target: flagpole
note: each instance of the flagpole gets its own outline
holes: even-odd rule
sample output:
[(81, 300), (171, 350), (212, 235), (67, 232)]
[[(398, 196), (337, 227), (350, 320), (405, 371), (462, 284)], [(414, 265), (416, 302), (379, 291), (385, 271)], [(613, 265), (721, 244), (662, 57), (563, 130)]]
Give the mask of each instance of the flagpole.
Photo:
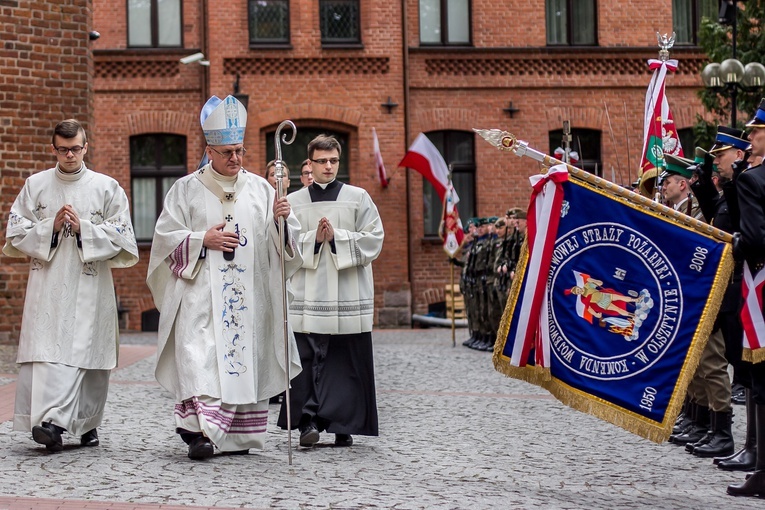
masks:
[[(452, 309), (451, 318), (451, 325), (452, 341), (453, 347), (456, 347), (455, 328), (455, 319), (456, 315), (455, 311), (454, 280), (454, 264), (450, 262), (450, 281), (451, 311)], [(447, 177), (448, 181), (447, 193), (449, 193), (452, 185), (452, 164), (449, 162), (448, 169), (448, 175)], [(446, 208), (446, 201), (444, 204), (444, 208)], [(451, 255), (449, 259), (452, 259)]]
[[(290, 358), (288, 321), (285, 259), (285, 221), (283, 217), (279, 217), (278, 222), (282, 295), (284, 354), (286, 379), (285, 383), (285, 405), (288, 440), (288, 465), (292, 466), (292, 441), (290, 385)], [(294, 142), (296, 135), (296, 126), (291, 120), (284, 120), (277, 128), (275, 134), (275, 177), (277, 184), (277, 199), (281, 198), (286, 194), (283, 181), (285, 176), (280, 141), (280, 135), (283, 127), (290, 127), (292, 131), (292, 138), (287, 141), (286, 134), (281, 136), (284, 144), (289, 145)]]
[(594, 186), (608, 190), (634, 204), (638, 204), (662, 215), (673, 219), (703, 234), (708, 235), (726, 242), (733, 242), (733, 236), (722, 230), (648, 198), (588, 172), (563, 162), (528, 146), (528, 142), (519, 140), (509, 132), (497, 129), (487, 130), (472, 128), (475, 132), (484, 138), (487, 142), (503, 151), (511, 151), (520, 157), (527, 156), (549, 167), (562, 164), (567, 166), (568, 173)]

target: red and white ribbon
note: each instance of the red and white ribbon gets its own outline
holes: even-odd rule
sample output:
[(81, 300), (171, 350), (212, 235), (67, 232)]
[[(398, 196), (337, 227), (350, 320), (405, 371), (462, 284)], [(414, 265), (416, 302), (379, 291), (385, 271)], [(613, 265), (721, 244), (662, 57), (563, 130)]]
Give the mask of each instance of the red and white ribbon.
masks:
[(760, 270), (754, 278), (746, 261), (744, 264), (744, 276), (742, 290), (744, 304), (740, 315), (744, 331), (743, 340), (743, 346), (746, 356), (748, 350), (748, 354), (752, 355), (752, 361), (756, 362), (762, 357), (753, 355), (758, 351), (762, 353), (765, 348), (765, 319), (763, 316), (763, 291), (765, 288), (765, 270)]
[[(548, 366), (549, 354), (549, 342), (546, 357), (538, 341), (540, 328), (542, 307), (547, 295), (547, 277), (549, 270), (563, 203), (564, 193), (562, 184), (568, 180), (568, 171), (565, 165), (555, 165), (547, 174), (530, 176), (530, 180), (533, 190), (527, 214), (527, 227), (529, 254), (526, 272), (526, 284), (520, 300), (519, 320), (511, 356), (511, 364), (520, 367), (525, 366), (531, 348), (536, 346), (536, 362), (542, 366)], [(541, 332), (546, 329), (542, 325)]]

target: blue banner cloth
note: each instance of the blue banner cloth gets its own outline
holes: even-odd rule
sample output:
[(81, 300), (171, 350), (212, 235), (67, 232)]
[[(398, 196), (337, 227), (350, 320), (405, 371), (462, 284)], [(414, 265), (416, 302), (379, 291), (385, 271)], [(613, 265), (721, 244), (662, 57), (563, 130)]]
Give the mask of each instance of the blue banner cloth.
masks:
[[(500, 329), (494, 360), (497, 371), (541, 385), (567, 405), (599, 417), (656, 442), (667, 440), (712, 327), (732, 268), (731, 245), (573, 177), (563, 185), (564, 198), (548, 275), (528, 274), (526, 249), (521, 256)], [(538, 366), (541, 354), (533, 349), (525, 363), (510, 363), (524, 286), (546, 277), (548, 294), (538, 335), (549, 336), (549, 352), (544, 359), (544, 368)]]

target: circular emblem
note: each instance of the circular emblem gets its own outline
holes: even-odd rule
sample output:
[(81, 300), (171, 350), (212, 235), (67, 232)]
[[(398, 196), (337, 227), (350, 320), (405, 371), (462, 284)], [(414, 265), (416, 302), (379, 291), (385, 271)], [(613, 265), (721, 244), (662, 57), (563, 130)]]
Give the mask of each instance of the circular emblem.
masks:
[(592, 223), (568, 232), (556, 240), (549, 276), (549, 316), (550, 350), (555, 360), (566, 365), (570, 370), (587, 378), (608, 380), (625, 379), (646, 370), (662, 357), (676, 337), (682, 315), (682, 291), (679, 279), (671, 263), (661, 250), (647, 237), (630, 227), (612, 223)]

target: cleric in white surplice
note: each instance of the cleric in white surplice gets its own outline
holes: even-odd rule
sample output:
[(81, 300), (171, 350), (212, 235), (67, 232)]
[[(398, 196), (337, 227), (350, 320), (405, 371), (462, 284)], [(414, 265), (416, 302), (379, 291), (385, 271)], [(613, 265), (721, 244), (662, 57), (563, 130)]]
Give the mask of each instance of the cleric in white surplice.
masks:
[(87, 168), (82, 161), (88, 150), (87, 135), (78, 121), (69, 118), (54, 127), (51, 150), (58, 160), (56, 167), (29, 176), (11, 208), (3, 253), (13, 257), (30, 257), (29, 271), (17, 360), (20, 365), (14, 415), (14, 430), (31, 431), (34, 440), (53, 452), (63, 450), (62, 433), (66, 431), (79, 438), (82, 446), (97, 446), (99, 441), (96, 429), (101, 422), (108, 391), (110, 370), (117, 365), (118, 323), (116, 300), (111, 268), (130, 267), (138, 261), (138, 253), (131, 221), (127, 196), (116, 180)]
[[(378, 436), (378, 420), (375, 388), (372, 337), (374, 310), (374, 282), (371, 263), (381, 254), (384, 236), (382, 221), (374, 202), (364, 189), (344, 183), (336, 179), (340, 161), (341, 146), (334, 137), (320, 135), (308, 144), (308, 154), (313, 166), (313, 184), (288, 196), (302, 228), (299, 239), (304, 261), (301, 269), (292, 278), (291, 282), (295, 297), (290, 307), (290, 322), (295, 331), (304, 372), (293, 380), (293, 389), (290, 394), (292, 423), (300, 429), (300, 446), (311, 447), (319, 441), (321, 430), (335, 433), (336, 446), (349, 446), (353, 444), (352, 434)], [(277, 425), (286, 429), (286, 404), (284, 404)]]
[[(288, 278), (303, 262), (295, 241), (300, 227), (285, 197), (277, 200), (274, 188), (263, 178), (242, 168), (243, 144), (247, 113), (243, 105), (231, 95), (222, 100), (214, 96), (206, 104), (200, 117), (207, 144), (206, 155), (210, 162), (176, 182), (169, 190), (155, 228), (147, 281), (160, 314), (156, 376), (159, 383), (175, 397), (175, 430), (189, 446), (188, 456), (193, 459), (210, 458), (214, 452), (213, 445), (223, 452), (247, 453), (248, 448), (263, 448), (266, 430), (269, 398), (283, 391), (286, 386), (279, 237), (276, 217), (285, 217), (285, 271)], [(291, 329), (288, 336), (291, 353), (290, 378), (300, 373), (300, 363)]]

